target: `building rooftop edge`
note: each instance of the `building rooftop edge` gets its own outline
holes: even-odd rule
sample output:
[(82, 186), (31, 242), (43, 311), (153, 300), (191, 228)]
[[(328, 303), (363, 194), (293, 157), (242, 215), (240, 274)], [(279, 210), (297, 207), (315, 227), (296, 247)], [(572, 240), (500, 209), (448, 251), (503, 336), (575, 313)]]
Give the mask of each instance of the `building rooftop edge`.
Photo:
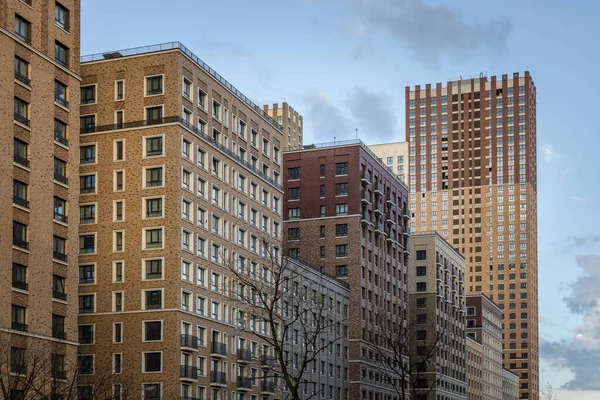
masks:
[[(418, 86), (420, 87), (419, 91), (426, 91), (427, 85), (431, 85), (432, 88), (441, 83), (442, 88), (446, 88), (448, 83), (454, 83), (465, 82), (473, 80), (483, 79), (488, 82), (492, 78), (496, 78), (500, 75), (501, 80), (504, 75), (506, 75), (508, 79), (508, 74), (496, 75), (492, 75), (488, 76), (487, 72), (483, 72), (478, 75), (467, 76), (463, 77), (461, 76), (457, 78), (451, 78), (445, 82), (438, 82), (434, 84), (430, 83), (423, 85), (410, 85), (405, 88), (412, 92), (416, 92), (415, 88)], [(520, 72), (513, 72), (513, 77), (517, 75), (524, 78), (530, 76), (530, 71), (524, 70), (522, 76)]]
[(519, 377), (519, 375), (511, 371), (511, 370), (504, 367), (502, 367), (503, 371), (503, 373), (508, 373), (514, 376), (518, 379)]
[(306, 261), (295, 259), (290, 257), (284, 256), (288, 263), (294, 264), (310, 270), (320, 275), (324, 278), (333, 283), (343, 288), (348, 291), (351, 289), (348, 283), (340, 280), (336, 277), (311, 264), (307, 263)]
[(306, 144), (299, 146), (283, 148), (285, 153), (308, 151), (342, 147), (360, 146), (364, 150), (378, 163), (399, 183), (408, 191), (408, 187), (405, 182), (392, 171), (390, 167), (383, 163), (375, 153), (363, 142), (359, 139), (352, 139), (348, 140), (330, 142)]
[(466, 298), (470, 297), (474, 298), (475, 297), (482, 297), (486, 299), (495, 306), (497, 310), (499, 310), (503, 315), (504, 313), (504, 312), (499, 306), (497, 303), (484, 293), (472, 293), (470, 294), (466, 294)]
[(253, 102), (246, 96), (209, 66), (179, 41), (158, 44), (111, 51), (80, 56), (80, 61), (81, 65), (94, 62), (103, 61), (109, 61), (126, 57), (178, 50), (192, 61), (243, 102), (251, 109), (281, 133), (283, 133), (283, 128), (260, 107)]
[(413, 239), (414, 237), (425, 236), (435, 236), (440, 239), (445, 243), (449, 246), (448, 247), (452, 249), (461, 259), (466, 260), (463, 254), (461, 253), (451, 244), (435, 230), (431, 231), (425, 231), (417, 233), (412, 233)]

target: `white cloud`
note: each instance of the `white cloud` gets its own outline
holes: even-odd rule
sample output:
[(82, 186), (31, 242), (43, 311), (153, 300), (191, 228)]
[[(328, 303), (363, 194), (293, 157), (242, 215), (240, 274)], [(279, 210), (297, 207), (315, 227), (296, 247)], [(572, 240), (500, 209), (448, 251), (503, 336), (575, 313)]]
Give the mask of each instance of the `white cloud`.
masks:
[(581, 202), (585, 202), (588, 200), (585, 198), (575, 196), (571, 198), (574, 201)]
[(553, 146), (547, 143), (543, 142), (541, 142), (542, 149), (542, 153), (546, 162), (551, 162), (557, 160), (559, 160), (563, 158), (554, 148)]
[(596, 400), (600, 399), (600, 391), (584, 391), (576, 390), (578, 391), (570, 390), (556, 390), (555, 392), (558, 396), (559, 399), (578, 400)]

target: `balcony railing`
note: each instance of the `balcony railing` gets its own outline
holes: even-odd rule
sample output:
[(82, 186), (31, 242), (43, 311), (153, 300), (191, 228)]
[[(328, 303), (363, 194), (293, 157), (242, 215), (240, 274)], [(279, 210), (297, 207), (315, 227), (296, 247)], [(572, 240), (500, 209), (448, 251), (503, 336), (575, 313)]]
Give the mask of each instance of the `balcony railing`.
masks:
[(247, 362), (252, 361), (252, 354), (251, 350), (247, 349), (238, 349), (237, 354), (237, 358), (239, 362)]
[(31, 84), (31, 80), (26, 76), (22, 74), (17, 71), (15, 71), (14, 74), (15, 79), (27, 85), (29, 85)]
[(185, 378), (193, 379), (197, 379), (198, 377), (198, 370), (196, 366), (181, 365), (180, 373), (180, 377)]
[(29, 168), (30, 166), (30, 161), (26, 158), (17, 154), (14, 154), (14, 161), (19, 164)]
[(69, 102), (64, 98), (59, 96), (55, 96), (55, 102), (59, 104), (63, 105), (63, 106), (68, 108), (69, 106)]
[(26, 241), (19, 238), (13, 237), (13, 245), (14, 245), (23, 249), (29, 250), (29, 242)]
[(57, 142), (62, 144), (66, 146), (68, 146), (68, 141), (66, 137), (62, 134), (55, 132), (54, 139)]
[(28, 325), (26, 324), (13, 321), (12, 324), (12, 329), (15, 330), (26, 332), (27, 332), (28, 328)]
[(274, 393), (275, 389), (275, 382), (264, 380), (261, 385), (261, 388), (262, 392), (269, 393)]
[(53, 290), (53, 295), (52, 295), (54, 299), (56, 299), (66, 301), (67, 299), (67, 294), (63, 292), (59, 291)]
[(94, 186), (92, 187), (84, 187), (80, 188), (80, 194), (82, 194), (95, 193), (96, 189), (96, 187)]
[(237, 381), (237, 385), (238, 389), (249, 389), (249, 391), (252, 387), (252, 379), (244, 377), (238, 377)]
[(53, 251), (53, 258), (60, 261), (65, 262), (67, 262), (67, 258), (68, 258), (66, 254), (57, 251)]
[(212, 354), (216, 354), (226, 356), (227, 354), (227, 347), (225, 343), (218, 342), (214, 341), (213, 343), (212, 341)]
[(226, 372), (212, 371), (211, 373), (211, 377), (210, 379), (211, 383), (221, 384), (225, 385), (226, 383)]
[(18, 289), (24, 290), (28, 290), (28, 285), (26, 282), (14, 279), (12, 281), (12, 287)]
[(54, 175), (54, 179), (59, 182), (64, 184), (68, 184), (68, 178), (65, 176), (61, 174), (55, 172)]
[(18, 122), (24, 125), (29, 126), (30, 126), (30, 120), (26, 117), (18, 113), (14, 113), (14, 119)]
[(276, 361), (276, 358), (273, 356), (263, 355), (261, 359), (261, 362), (262, 366), (271, 368), (275, 365)]
[(29, 208), (29, 201), (20, 197), (16, 196), (13, 196), (13, 203), (14, 203), (23, 207), (28, 208)]
[(181, 346), (184, 347), (192, 348), (196, 349), (198, 346), (198, 338), (199, 337), (188, 334), (182, 334), (181, 337)]
[(65, 214), (57, 213), (59, 212), (54, 212), (54, 219), (61, 222), (66, 223), (68, 223), (68, 218)]

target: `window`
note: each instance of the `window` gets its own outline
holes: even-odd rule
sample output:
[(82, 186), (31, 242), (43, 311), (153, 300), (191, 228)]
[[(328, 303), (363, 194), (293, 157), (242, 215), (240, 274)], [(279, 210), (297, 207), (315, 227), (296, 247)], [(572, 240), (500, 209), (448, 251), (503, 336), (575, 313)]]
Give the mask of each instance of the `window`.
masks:
[(336, 215), (347, 215), (348, 213), (348, 204), (336, 204)]
[(158, 341), (162, 340), (162, 321), (143, 321), (143, 341)]
[(347, 196), (348, 194), (348, 183), (336, 183), (335, 188), (335, 195), (338, 196)]
[(26, 102), (16, 97), (14, 99), (14, 119), (18, 122), (28, 126), (30, 125), (29, 116), (29, 104)]
[(145, 293), (145, 308), (146, 310), (153, 309), (161, 309), (162, 307), (162, 291), (157, 289), (158, 290), (146, 290)]
[(206, 104), (207, 94), (200, 89), (198, 91), (198, 107), (202, 109), (206, 110)]
[(81, 325), (79, 326), (78, 327), (78, 343), (81, 344), (92, 344), (94, 341), (94, 325)]
[(55, 24), (60, 27), (66, 31), (69, 31), (70, 27), (69, 10), (57, 2), (55, 5)]
[(347, 257), (348, 255), (347, 248), (347, 244), (342, 244), (344, 245), (336, 245), (336, 257)]
[(96, 102), (96, 85), (88, 85), (86, 86), (81, 86), (80, 91), (80, 104), (84, 105), (87, 104), (95, 104)]
[(54, 235), (53, 238), (53, 258), (57, 260), (65, 262), (67, 261), (66, 248), (66, 241), (64, 238)]
[(150, 123), (161, 123), (163, 116), (163, 107), (161, 106), (155, 106), (153, 107), (147, 107), (146, 110), (146, 120)]
[(300, 228), (296, 228), (298, 227), (294, 228), (288, 228), (288, 240), (299, 240), (300, 238)]
[(182, 200), (182, 218), (186, 220), (191, 221), (191, 202), (187, 200), (183, 199), (185, 200)]
[(212, 114), (214, 119), (218, 120), (216, 121), (221, 121), (221, 105), (215, 100), (213, 100)]
[(96, 147), (95, 143), (90, 145), (84, 145), (80, 146), (80, 163), (83, 164), (88, 164), (95, 163), (96, 161)]
[(24, 207), (29, 207), (28, 194), (28, 185), (20, 181), (14, 180), (13, 183), (13, 201), (14, 203)]
[(417, 250), (416, 253), (416, 260), (426, 260), (426, 250)]
[(78, 312), (81, 314), (94, 313), (95, 311), (95, 295), (91, 294), (87, 294), (85, 295), (79, 295), (78, 304)]
[(419, 276), (425, 276), (426, 274), (426, 267), (424, 266), (420, 266), (416, 267), (416, 275)]
[(80, 205), (80, 224), (92, 224), (96, 222), (95, 212), (96, 210), (96, 205), (94, 204), (86, 204), (84, 205)]
[(288, 179), (292, 180), (296, 179), (300, 179), (300, 168), (298, 167), (294, 167), (296, 168), (288, 168)]
[(27, 277), (27, 267), (21, 264), (13, 263), (12, 266), (12, 287), (23, 290), (28, 290)]
[(123, 80), (119, 80), (115, 82), (115, 100), (123, 100), (124, 98), (124, 82)]
[(188, 171), (184, 169), (183, 171), (182, 169), (182, 187), (188, 190), (190, 190), (190, 183), (192, 178), (191, 177), (191, 172)]
[(60, 198), (55, 196), (54, 199), (54, 219), (61, 222), (67, 223), (66, 208), (66, 201)]
[(122, 231), (117, 231), (115, 232), (114, 233), (114, 237), (113, 248), (115, 252), (120, 252), (124, 250), (124, 232)]
[(18, 15), (15, 15), (15, 35), (20, 39), (30, 44), (31, 42), (31, 26), (30, 22)]
[(163, 75), (160, 75), (156, 76), (146, 77), (146, 96), (157, 95), (163, 94)]
[(119, 222), (124, 220), (124, 200), (116, 200), (118, 201), (114, 201), (113, 206), (114, 207), (113, 214), (113, 219), (115, 222)]
[(419, 292), (425, 292), (426, 290), (426, 282), (417, 282), (416, 287), (416, 291)]
[(188, 292), (182, 292), (181, 297), (181, 306), (182, 310), (188, 311), (192, 311), (194, 310), (190, 310), (190, 293)]
[(145, 260), (145, 279), (162, 279), (163, 277), (162, 259), (153, 259), (149, 260)]
[(54, 139), (55, 141), (64, 145), (68, 145), (67, 134), (67, 125), (63, 122), (57, 119), (54, 119)]
[(55, 93), (54, 98), (56, 102), (66, 107), (70, 106), (69, 105), (67, 99), (67, 86), (61, 82), (57, 80), (55, 80), (54, 89), (55, 87)]
[(145, 200), (145, 218), (163, 218), (162, 198), (150, 198)]
[(191, 264), (189, 261), (183, 260), (181, 266), (181, 276), (182, 280), (188, 281), (192, 280), (190, 278)]
[(96, 191), (96, 174), (90, 174), (88, 175), (84, 175), (80, 176), (80, 194), (84, 194), (95, 193)]
[(12, 305), (12, 329), (22, 331), (27, 331), (28, 328), (26, 324), (26, 308), (21, 306), (16, 305)]
[(342, 162), (344, 163), (336, 163), (336, 175), (347, 175), (348, 173), (348, 163), (346, 162)]
[(152, 352), (150, 353), (144, 353), (144, 372), (160, 372), (162, 369), (162, 353), (158, 352)]
[(346, 224), (336, 224), (336, 237), (348, 236), (348, 225)]
[(29, 72), (29, 63), (18, 57), (15, 57), (14, 62), (14, 70), (15, 78), (26, 85), (30, 85)]
[(159, 187), (163, 185), (163, 167), (151, 167), (145, 169), (146, 175), (146, 187)]
[(25, 249), (29, 249), (29, 244), (27, 240), (27, 226), (23, 224), (13, 221), (13, 244), (21, 248)]
[(298, 187), (294, 188), (288, 188), (288, 200), (299, 200), (300, 198), (300, 188)]
[(17, 163), (26, 167), (30, 167), (30, 162), (28, 158), (28, 151), (29, 145), (21, 140), (14, 139), (14, 161)]
[(156, 156), (160, 156), (164, 155), (163, 152), (163, 136), (157, 136), (155, 137), (149, 137), (145, 139), (145, 156), (147, 157)]
[(206, 281), (205, 283), (206, 275), (206, 269), (201, 267), (198, 267), (197, 270), (197, 285), (200, 286), (205, 287)]
[(191, 243), (192, 233), (184, 230), (183, 232), (182, 230), (182, 249), (185, 250), (190, 251), (191, 249)]
[(96, 252), (96, 247), (95, 249), (96, 243), (95, 244), (96, 238), (95, 234), (86, 234), (88, 235), (83, 235), (79, 236), (79, 254), (92, 254)]
[(80, 133), (87, 133), (94, 132), (95, 130), (95, 122), (96, 118), (95, 115), (86, 115), (80, 117)]
[(288, 219), (299, 219), (300, 217), (300, 208), (289, 208), (288, 211)]
[(192, 82), (187, 79), (184, 76), (183, 81), (183, 95), (189, 99), (193, 98), (192, 97)]
[(60, 42), (59, 41), (55, 41), (55, 61), (64, 66), (68, 67), (69, 61), (69, 48)]
[(91, 284), (95, 283), (95, 265), (93, 264), (88, 264), (84, 265), (80, 265), (79, 268), (79, 284)]
[(336, 267), (336, 276), (347, 276), (348, 274), (348, 266), (346, 265), (339, 265), (337, 266)]

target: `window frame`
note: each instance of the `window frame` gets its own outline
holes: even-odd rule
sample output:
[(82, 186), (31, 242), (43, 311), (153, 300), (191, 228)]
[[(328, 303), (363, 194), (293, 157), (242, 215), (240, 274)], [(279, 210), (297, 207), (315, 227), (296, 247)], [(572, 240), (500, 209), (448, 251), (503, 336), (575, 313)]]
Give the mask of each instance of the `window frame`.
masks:
[[(151, 75), (145, 75), (144, 78), (144, 97), (150, 97), (164, 95), (165, 87), (165, 74), (155, 74)], [(156, 77), (160, 77), (160, 93), (150, 93), (148, 92), (149, 88), (148, 84), (149, 80), (153, 78), (158, 78)]]

